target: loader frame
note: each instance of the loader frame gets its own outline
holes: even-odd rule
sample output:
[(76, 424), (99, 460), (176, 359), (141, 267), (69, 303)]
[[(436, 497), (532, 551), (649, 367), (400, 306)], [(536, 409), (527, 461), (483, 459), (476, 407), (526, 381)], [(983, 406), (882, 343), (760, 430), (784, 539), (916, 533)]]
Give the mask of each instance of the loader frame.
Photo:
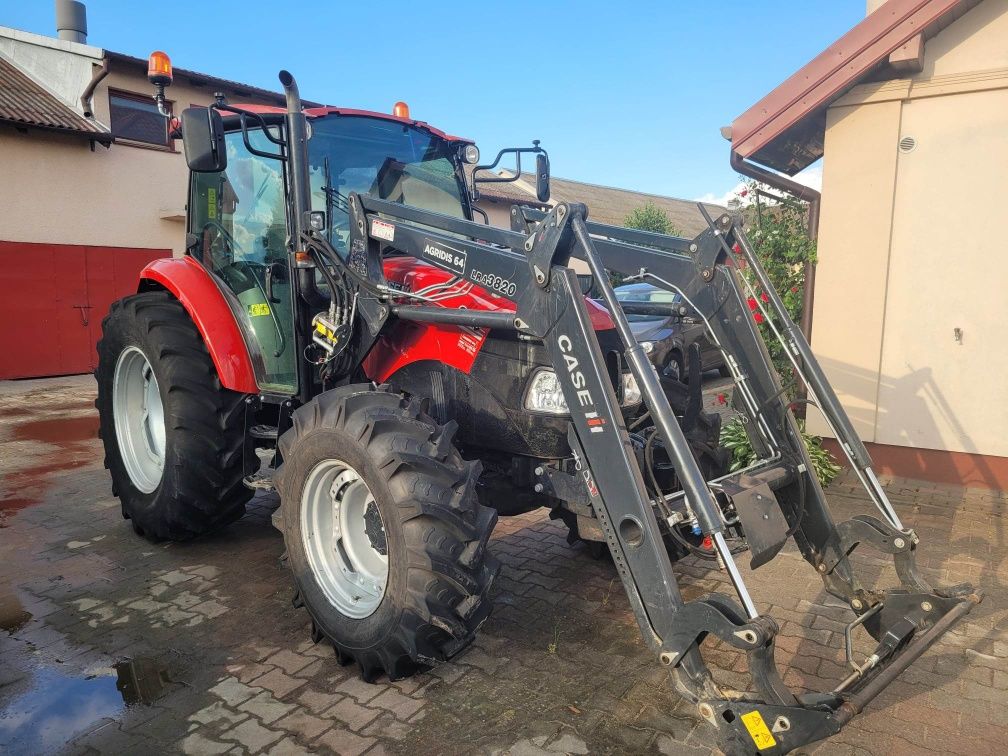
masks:
[[(934, 589), (915, 568), (916, 534), (903, 527), (873, 472), (870, 459), (800, 331), (789, 318), (739, 224), (728, 214), (709, 221), (709, 229), (691, 240), (589, 223), (584, 205), (561, 203), (547, 213), (515, 206), (512, 232), (366, 196), (350, 196), (351, 241), (348, 265), (358, 280), (371, 282), (383, 296), (359, 299), (365, 326), (355, 348), (362, 359), (389, 318), (508, 330), (542, 341), (572, 409), (568, 437), (576, 465), (574, 477), (550, 467), (537, 470), (550, 491), (582, 489), (599, 521), (644, 639), (661, 662), (674, 670), (678, 688), (717, 731), (720, 746), (728, 753), (784, 753), (835, 733), (981, 599), (970, 586)], [(704, 319), (712, 339), (725, 352), (761, 463), (710, 482), (700, 472), (654, 368), (635, 339), (608, 280), (607, 269), (646, 280), (679, 294)], [(749, 540), (753, 568), (768, 562), (792, 536), (802, 555), (822, 577), (826, 589), (854, 610), (846, 641), (852, 673), (829, 692), (797, 696), (785, 686), (773, 660), (777, 622), (757, 610), (725, 539), (727, 524), (717, 497), (730, 502)], [(781, 335), (813, 397), (836, 434), (883, 517), (860, 516), (838, 525), (833, 521), (779, 379), (746, 302), (746, 285), (733, 262), (733, 247), (745, 259), (769, 301), (770, 312), (782, 326)], [(684, 490), (656, 502), (647, 491), (576, 276), (567, 265), (572, 256), (586, 261), (622, 342), (626, 359)], [(410, 297), (383, 285), (381, 256), (394, 249), (476, 283), (501, 282), (495, 293), (515, 303), (516, 312), (480, 312), (404, 303)], [(671, 527), (690, 519), (710, 538), (737, 596), (713, 594), (688, 602), (682, 598), (657, 518), (663, 516)], [(708, 634), (747, 654), (753, 690), (741, 692), (720, 688), (702, 659), (698, 646)], [(848, 555), (862, 543), (892, 555), (901, 584), (880, 592), (861, 585)], [(858, 664), (850, 649), (850, 633), (861, 625), (880, 643), (872, 656)], [(323, 260), (333, 261), (335, 252), (320, 234), (307, 233), (301, 240)]]

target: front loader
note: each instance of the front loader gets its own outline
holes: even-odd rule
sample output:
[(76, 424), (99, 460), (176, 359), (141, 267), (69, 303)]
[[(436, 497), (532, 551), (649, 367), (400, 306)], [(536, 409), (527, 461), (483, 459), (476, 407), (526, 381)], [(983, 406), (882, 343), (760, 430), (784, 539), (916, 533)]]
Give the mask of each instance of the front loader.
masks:
[[(105, 321), (97, 377), (106, 460), (125, 515), (148, 538), (189, 538), (211, 532), (239, 516), (253, 488), (276, 488), (282, 502), (273, 520), (283, 532), (296, 587), (295, 602), (310, 614), (313, 638), (331, 642), (341, 660), (358, 664), (365, 679), (402, 677), (451, 657), (467, 646), (491, 610), (489, 589), (497, 568), (488, 540), (497, 517), (547, 505), (580, 538), (607, 546), (647, 645), (728, 753), (784, 753), (834, 734), (981, 599), (970, 586), (933, 587), (914, 566), (919, 538), (902, 524), (873, 471), (870, 459), (801, 333), (791, 322), (737, 219), (721, 215), (693, 240), (591, 223), (585, 205), (561, 202), (546, 212), (515, 206), (510, 231), (476, 223), (462, 164), (479, 160), (473, 145), (397, 113), (393, 116), (334, 108), (304, 109), (291, 74), (281, 72), (287, 109), (216, 104), (184, 111), (179, 127), (191, 171), (188, 255), (145, 270), (137, 294), (118, 303)], [(791, 539), (829, 592), (852, 609), (846, 636), (850, 674), (822, 693), (795, 694), (784, 684), (773, 659), (778, 624), (753, 601), (735, 561), (746, 549), (753, 569), (765, 564)], [(728, 474), (715, 420), (701, 411), (699, 366), (681, 381), (660, 374), (634, 336), (608, 281), (610, 270), (676, 292), (723, 354), (735, 383), (735, 400), (760, 461)], [(753, 290), (733, 261), (742, 257), (768, 301), (763, 310), (880, 513), (834, 523), (788, 402), (745, 300)], [(684, 601), (672, 564), (692, 554), (725, 569), (734, 591)], [(702, 657), (699, 644), (709, 635), (747, 655), (751, 686), (741, 692), (718, 684)], [(892, 555), (900, 585), (882, 590), (862, 583), (849, 556), (859, 546)], [(588, 265), (600, 302), (586, 298), (569, 263), (575, 257)], [(854, 659), (850, 637), (860, 627), (878, 644), (866, 659)], [(536, 154), (540, 196), (548, 195), (548, 163), (539, 144), (513, 152)]]

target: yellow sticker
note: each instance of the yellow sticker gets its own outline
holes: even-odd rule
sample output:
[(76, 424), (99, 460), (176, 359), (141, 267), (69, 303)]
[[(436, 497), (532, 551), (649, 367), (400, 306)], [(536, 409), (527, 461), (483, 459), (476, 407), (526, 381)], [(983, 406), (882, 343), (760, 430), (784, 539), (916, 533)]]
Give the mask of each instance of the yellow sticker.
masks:
[(248, 306), (249, 315), (254, 317), (259, 316), (270, 315), (270, 309), (268, 303), (255, 303)]
[(217, 192), (213, 187), (209, 187), (207, 191), (207, 214), (209, 219), (216, 219), (217, 215)]
[(763, 750), (775, 747), (776, 742), (770, 730), (767, 726), (759, 711), (755, 710), (754, 711), (741, 715), (741, 719), (746, 728), (753, 740), (759, 750)]

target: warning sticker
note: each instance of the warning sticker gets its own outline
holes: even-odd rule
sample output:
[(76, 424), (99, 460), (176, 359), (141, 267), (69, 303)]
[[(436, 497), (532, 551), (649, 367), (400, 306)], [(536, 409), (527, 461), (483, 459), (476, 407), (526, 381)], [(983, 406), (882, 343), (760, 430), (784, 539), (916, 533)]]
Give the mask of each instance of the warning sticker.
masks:
[(758, 749), (763, 750), (775, 747), (777, 743), (770, 730), (767, 726), (759, 711), (755, 710), (740, 716), (742, 721)]
[(373, 218), (371, 226), (371, 235), (375, 238), (384, 240), (391, 243), (394, 239), (395, 227), (393, 224)]
[(253, 317), (270, 315), (270, 309), (268, 303), (256, 303), (248, 305), (248, 314)]

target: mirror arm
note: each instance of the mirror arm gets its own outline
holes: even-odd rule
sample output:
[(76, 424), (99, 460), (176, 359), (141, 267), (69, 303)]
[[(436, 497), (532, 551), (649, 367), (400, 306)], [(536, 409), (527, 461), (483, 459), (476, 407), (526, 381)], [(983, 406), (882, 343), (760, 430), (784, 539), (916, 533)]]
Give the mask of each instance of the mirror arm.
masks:
[[(533, 147), (513, 147), (501, 149), (498, 153), (495, 160), (492, 164), (476, 166), (473, 170), (472, 176), (474, 185), (478, 182), (483, 183), (507, 183), (517, 181), (521, 176), (521, 157), (522, 153), (540, 154), (546, 151), (538, 145), (540, 140), (533, 140)], [(481, 171), (488, 171), (497, 167), (501, 161), (504, 155), (511, 153), (516, 155), (516, 175), (509, 177), (477, 178), (477, 173)]]
[(219, 111), (235, 114), (239, 116), (244, 145), (251, 154), (269, 159), (284, 160), (285, 156), (281, 153), (271, 153), (254, 148), (251, 144), (248, 135), (248, 126), (247, 119), (251, 118), (258, 122), (263, 134), (268, 140), (282, 148), (288, 144), (283, 138), (275, 137), (270, 131), (270, 126), (260, 114), (230, 105), (220, 100), (209, 106)]

